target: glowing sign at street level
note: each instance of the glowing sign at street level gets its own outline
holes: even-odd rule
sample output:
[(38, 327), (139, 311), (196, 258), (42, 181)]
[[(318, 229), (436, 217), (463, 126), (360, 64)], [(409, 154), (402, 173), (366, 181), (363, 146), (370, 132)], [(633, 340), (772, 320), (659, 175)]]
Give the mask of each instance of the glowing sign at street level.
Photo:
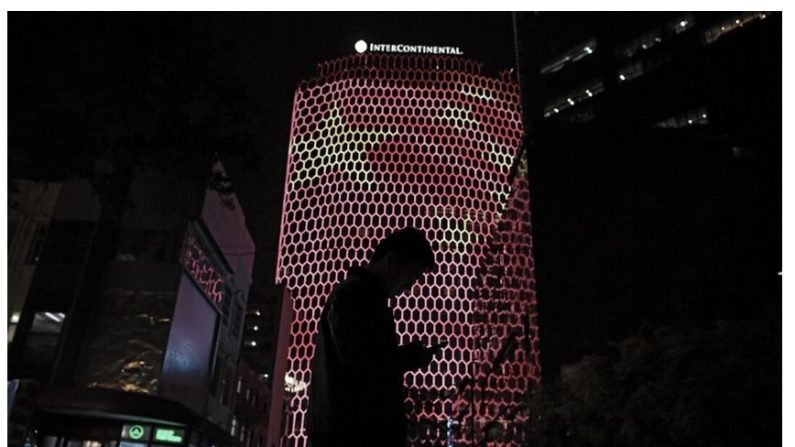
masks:
[(149, 440), (150, 426), (137, 425), (124, 425), (122, 428), (121, 439), (127, 439), (136, 441), (143, 440)]
[(144, 428), (140, 426), (134, 426), (132, 427), (131, 427), (128, 433), (131, 439), (140, 439), (143, 437), (144, 433)]
[(441, 46), (416, 45), (398, 44), (382, 44), (368, 43), (363, 40), (358, 40), (354, 46), (355, 50), (359, 53), (363, 53), (367, 51), (375, 52), (394, 53), (438, 54), (445, 55), (456, 55), (460, 56), (464, 54), (459, 47)]
[(168, 443), (181, 444), (184, 438), (184, 430), (175, 429), (167, 428), (156, 428), (155, 435), (155, 441), (159, 441)]

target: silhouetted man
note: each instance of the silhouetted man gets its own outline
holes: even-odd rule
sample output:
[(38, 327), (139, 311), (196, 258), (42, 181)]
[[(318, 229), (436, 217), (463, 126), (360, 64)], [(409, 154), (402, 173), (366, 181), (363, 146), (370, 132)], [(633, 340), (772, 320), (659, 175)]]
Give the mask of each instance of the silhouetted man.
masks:
[(347, 277), (333, 289), (322, 311), (319, 323), (311, 381), (308, 391), (309, 400), (306, 418), (306, 430), (312, 447), (341, 446), (406, 446), (406, 425), (404, 405), (403, 376), (405, 372), (426, 367), (444, 344), (426, 347), (419, 340), (399, 347), (393, 314), (386, 300), (405, 291), (435, 266), (433, 252), (423, 232), (413, 228), (405, 228), (389, 235), (376, 248), (367, 267), (350, 267)]

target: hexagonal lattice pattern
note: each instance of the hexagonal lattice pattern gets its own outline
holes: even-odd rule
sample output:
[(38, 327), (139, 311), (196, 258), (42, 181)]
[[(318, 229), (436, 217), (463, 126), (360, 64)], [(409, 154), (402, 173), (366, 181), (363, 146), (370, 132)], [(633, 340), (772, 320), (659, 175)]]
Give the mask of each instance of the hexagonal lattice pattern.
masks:
[[(477, 380), (471, 388), (460, 394), (456, 407), (459, 415), (467, 415), (459, 418), (461, 438), (470, 441), (474, 438), (474, 445), (483, 445), (484, 438), (498, 445), (521, 445), (528, 417), (523, 411), (523, 395), (540, 377), (539, 341), (533, 261), (531, 253), (532, 243), (526, 157), (522, 156), (506, 207), (489, 240), (480, 272), (478, 286), (478, 298), (475, 303), (476, 339), (481, 354), (475, 367)], [(474, 412), (469, 410), (474, 403)]]
[[(519, 432), (504, 419), (522, 420), (516, 411), (522, 392), (539, 374), (527, 184), (520, 174), (511, 185), (509, 175), (523, 135), (518, 87), (505, 73), (498, 78), (483, 76), (476, 62), (451, 57), (362, 54), (320, 64), (318, 77), (300, 84), (295, 95), (276, 280), (289, 288), (294, 307), (286, 382), (292, 391), (282, 445), (305, 446), (303, 424), (317, 322), (323, 303), (334, 284), (344, 278), (347, 267), (365, 263), (375, 244), (392, 231), (410, 225), (424, 230), (434, 246), (438, 268), (420, 284), (391, 302), (402, 344), (415, 339), (450, 341), (442, 356), (425, 371), (406, 373), (411, 438), (415, 445), (438, 445), (453, 436), (457, 444), (483, 438), (484, 428), (500, 425), (499, 435), (509, 444)], [(496, 352), (513, 331), (527, 341), (511, 351), (508, 359), (486, 376)], [(458, 394), (459, 385), (476, 376), (475, 385)]]
[(183, 263), (191, 276), (211, 300), (220, 306), (224, 298), (224, 294), (225, 282), (223, 277), (217, 270), (194, 236), (188, 233), (185, 242), (185, 251)]

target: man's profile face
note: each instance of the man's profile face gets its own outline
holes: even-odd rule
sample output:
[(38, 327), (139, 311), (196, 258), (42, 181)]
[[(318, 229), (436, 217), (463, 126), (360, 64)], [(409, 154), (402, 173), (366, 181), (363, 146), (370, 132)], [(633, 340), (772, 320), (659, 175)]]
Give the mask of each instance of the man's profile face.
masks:
[(414, 283), (421, 279), (425, 272), (424, 266), (421, 262), (417, 261), (402, 262), (389, 252), (387, 262), (391, 272), (393, 280), (389, 291), (390, 295), (399, 295), (412, 287)]

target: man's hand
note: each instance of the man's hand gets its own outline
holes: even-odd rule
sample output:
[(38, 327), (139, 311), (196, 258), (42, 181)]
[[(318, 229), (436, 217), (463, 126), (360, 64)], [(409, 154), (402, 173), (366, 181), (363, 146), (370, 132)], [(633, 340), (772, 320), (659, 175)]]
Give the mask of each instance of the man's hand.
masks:
[(401, 346), (404, 366), (406, 370), (424, 369), (428, 366), (436, 355), (440, 354), (443, 347), (447, 346), (447, 342), (443, 342), (426, 347), (424, 341), (416, 340), (405, 345)]

